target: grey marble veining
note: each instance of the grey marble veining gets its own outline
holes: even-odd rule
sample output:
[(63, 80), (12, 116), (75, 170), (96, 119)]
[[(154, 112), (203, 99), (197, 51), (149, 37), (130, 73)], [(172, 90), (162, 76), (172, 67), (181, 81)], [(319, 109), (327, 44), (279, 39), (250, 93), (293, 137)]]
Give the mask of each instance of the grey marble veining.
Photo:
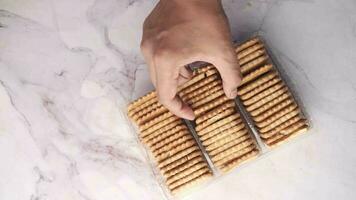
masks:
[[(72, 200), (163, 199), (164, 196), (142, 151), (136, 141), (125, 114), (125, 107), (128, 102), (152, 89), (145, 63), (139, 51), (142, 22), (157, 1), (131, 0), (65, 0), (61, 1), (47, 0), (2, 0), (0, 4), (0, 169), (0, 199), (13, 200), (55, 200)], [(356, 2), (352, 0), (224, 0), (224, 6), (230, 21), (233, 35), (237, 42), (257, 33), (263, 36), (293, 84), (312, 120), (313, 126), (310, 136), (301, 138), (226, 176), (190, 195), (187, 199), (262, 199), (355, 199), (356, 135), (356, 8)]]

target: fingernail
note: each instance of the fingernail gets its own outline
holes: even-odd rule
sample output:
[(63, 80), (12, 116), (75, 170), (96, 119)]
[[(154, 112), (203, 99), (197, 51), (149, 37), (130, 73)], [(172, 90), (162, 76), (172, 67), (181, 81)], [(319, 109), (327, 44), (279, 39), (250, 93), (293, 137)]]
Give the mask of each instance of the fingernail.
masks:
[(230, 94), (230, 98), (235, 98), (237, 95), (237, 90), (235, 89), (231, 91)]

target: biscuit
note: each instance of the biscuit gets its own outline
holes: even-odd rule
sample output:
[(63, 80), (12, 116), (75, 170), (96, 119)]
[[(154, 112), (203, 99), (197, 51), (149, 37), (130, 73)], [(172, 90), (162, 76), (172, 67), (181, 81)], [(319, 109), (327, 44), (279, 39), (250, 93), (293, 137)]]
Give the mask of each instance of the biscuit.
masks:
[(179, 125), (178, 129), (173, 129), (169, 132), (167, 132), (164, 134), (160, 135), (153, 139), (145, 143), (153, 150), (151, 151), (153, 151), (162, 147), (167, 144), (172, 142), (182, 137), (192, 137), (188, 129), (184, 127), (185, 128), (180, 128), (180, 126)]
[(234, 113), (236, 114), (233, 114), (213, 124), (208, 126), (209, 127), (206, 127), (200, 131), (198, 131), (198, 135), (203, 135), (214, 130), (215, 129), (224, 125), (231, 122), (232, 121), (237, 119), (241, 117), (240, 116), (238, 113)]
[(214, 142), (207, 146), (205, 146), (205, 149), (209, 152), (210, 152), (221, 147), (226, 144), (232, 141), (237, 140), (241, 137), (249, 133), (248, 132), (246, 129), (242, 129), (244, 130), (237, 131), (232, 134), (226, 134), (226, 136), (222, 137), (218, 137)]
[(246, 134), (241, 136), (235, 139), (225, 142), (227, 143), (222, 143), (220, 144), (222, 145), (217, 148), (211, 151), (209, 151), (209, 155), (212, 156), (216, 155), (221, 152), (223, 152), (240, 143), (246, 140), (251, 139), (250, 135), (248, 133)]
[(284, 122), (297, 115), (300, 114), (300, 110), (299, 109), (295, 109), (297, 110), (294, 110), (290, 112), (279, 118), (271, 123), (270, 123), (266, 126), (258, 130), (262, 133), (264, 133), (271, 130), (272, 129), (276, 127)]
[(200, 80), (197, 82), (193, 84), (188, 87), (185, 88), (179, 92), (179, 95), (182, 96), (187, 95), (187, 94), (192, 92), (200, 88), (205, 86), (205, 85), (218, 79), (219, 77), (219, 76), (215, 74), (215, 75), (210, 76), (201, 80)]
[(262, 66), (255, 70), (249, 73), (244, 76), (243, 76), (242, 80), (240, 84), (240, 86), (245, 84), (253, 80), (254, 80), (260, 76), (268, 72), (273, 69), (273, 66), (271, 64), (267, 64), (267, 65)]
[(209, 91), (213, 88), (218, 85), (221, 85), (222, 81), (220, 80), (216, 80), (214, 81), (213, 81), (204, 86), (198, 90), (193, 91), (181, 97), (184, 102), (185, 102), (201, 94), (205, 94), (205, 92)]
[(194, 172), (198, 171), (203, 168), (207, 168), (207, 164), (203, 162), (200, 162), (176, 174), (175, 175), (168, 178), (167, 178), (166, 182), (168, 185), (174, 182), (180, 180), (178, 179), (182, 179), (190, 174), (194, 173)]
[(234, 101), (227, 101), (226, 103), (219, 106), (210, 111), (203, 115), (195, 119), (196, 124), (199, 124), (211, 118), (212, 118), (222, 112), (226, 110), (226, 109), (233, 108), (235, 105)]
[(260, 39), (256, 37), (257, 38), (253, 38), (245, 42), (240, 45), (237, 46), (235, 50), (237, 52), (239, 52), (255, 44), (260, 42)]
[(146, 113), (148, 114), (143, 115), (136, 120), (139, 125), (142, 125), (155, 118), (156, 118), (161, 115), (169, 111), (168, 110), (168, 109), (162, 106), (156, 109), (152, 110), (153, 111)]
[(254, 81), (250, 83), (249, 83), (244, 86), (238, 88), (238, 95), (240, 95), (240, 96), (250, 91), (266, 82), (272, 79), (278, 75), (277, 72), (273, 71), (274, 72), (270, 72), (263, 75)]
[(196, 143), (194, 139), (192, 137), (189, 141), (188, 139), (187, 141), (182, 143), (168, 151), (166, 151), (160, 154), (155, 157), (158, 162), (167, 159), (169, 157), (173, 156), (177, 153), (189, 148), (189, 147), (196, 146)]
[(129, 117), (135, 119), (133, 120), (137, 120), (140, 117), (152, 111), (153, 110), (158, 109), (156, 108), (161, 107), (163, 106), (159, 103), (158, 102), (154, 103), (146, 107), (141, 110), (135, 111), (136, 110), (131, 110), (128, 114)]
[(134, 108), (146, 102), (151, 99), (156, 97), (156, 91), (153, 91), (141, 97), (128, 105), (128, 111), (130, 111)]
[(297, 108), (297, 106), (294, 102), (293, 104), (288, 106), (271, 116), (267, 119), (261, 122), (255, 122), (255, 123), (258, 128), (262, 128), (268, 126), (266, 125), (270, 125), (273, 122), (281, 118), (287, 114), (291, 112)]
[(196, 130), (199, 131), (208, 126), (219, 120), (223, 119), (228, 116), (236, 112), (234, 108), (229, 108), (216, 115), (201, 123), (196, 126)]
[(263, 91), (272, 86), (273, 86), (281, 81), (282, 80), (278, 77), (276, 78), (274, 78), (266, 82), (255, 88), (249, 92), (245, 94), (240, 96), (240, 97), (242, 100), (246, 100), (254, 96), (259, 94)]
[(260, 136), (264, 139), (266, 139), (274, 135), (280, 133), (278, 132), (284, 129), (293, 124), (301, 119), (302, 119), (300, 115), (296, 115), (298, 116), (293, 117), (285, 122), (281, 124), (269, 131), (264, 133), (260, 133)]
[(190, 86), (205, 78), (206, 77), (205, 73), (201, 73), (203, 74), (199, 74), (195, 76), (193, 76), (193, 78), (181, 85), (177, 88), (177, 91), (181, 91)]
[(284, 135), (288, 135), (294, 132), (298, 129), (302, 127), (303, 126), (307, 125), (307, 121), (305, 120), (301, 120), (297, 122), (284, 129), (279, 132), (279, 134)]
[(276, 105), (277, 105), (281, 102), (290, 97), (290, 95), (289, 93), (285, 93), (281, 95), (272, 100), (260, 107), (250, 112), (251, 116), (255, 117), (256, 116), (262, 113), (275, 106)]
[[(175, 131), (177, 126), (179, 130), (178, 131), (184, 128), (181, 127), (187, 128), (186, 127), (181, 120), (177, 120), (170, 123), (158, 130), (157, 130), (151, 134), (143, 136), (140, 135), (140, 139), (145, 143), (161, 135), (165, 135), (167, 137), (172, 134), (175, 133), (174, 130), (171, 129), (175, 129)], [(169, 133), (171, 134), (168, 134)]]
[(212, 65), (206, 65), (208, 66), (203, 66), (198, 68), (193, 71), (197, 74), (199, 74), (204, 73), (211, 69), (212, 69), (216, 68)]
[[(169, 142), (168, 142), (164, 145), (160, 147), (156, 147), (154, 148), (156, 149), (152, 150), (154, 155), (156, 156), (163, 153), (171, 150), (177, 146), (183, 144), (183, 143), (194, 139), (193, 138), (188, 132), (187, 134), (179, 137), (177, 137)], [(177, 136), (179, 135), (178, 133)]]
[(176, 181), (169, 184), (168, 183), (168, 188), (172, 190), (173, 189), (180, 185), (182, 185), (192, 180), (193, 180), (203, 174), (207, 172), (209, 172), (209, 168), (205, 167), (207, 168), (202, 168), (182, 178)]
[(252, 105), (252, 104), (269, 95), (273, 93), (283, 87), (284, 87), (284, 84), (282, 83), (278, 83), (280, 84), (275, 84), (275, 85), (261, 92), (247, 100), (243, 101), (243, 104), (246, 106)]
[(145, 124), (140, 127), (139, 128), (141, 132), (141, 135), (144, 136), (148, 135), (161, 128), (174, 121), (182, 120), (171, 113), (169, 112), (170, 113), (166, 113), (154, 119)]
[(147, 107), (153, 106), (152, 105), (157, 103), (159, 104), (158, 100), (155, 96), (154, 98), (152, 98), (144, 102), (141, 102), (141, 104), (131, 108), (131, 110), (127, 112), (133, 113), (133, 114), (138, 112), (146, 108)]
[(198, 157), (202, 158), (202, 154), (201, 154), (200, 150), (197, 149), (192, 152), (188, 153), (187, 155), (183, 156), (180, 158), (176, 160), (169, 163), (167, 163), (164, 165), (158, 165), (162, 172), (165, 173), (178, 167), (182, 165), (190, 160), (191, 160)]
[(224, 95), (224, 93), (223, 89), (221, 85), (218, 85), (216, 86), (210, 90), (200, 95), (195, 97), (190, 100), (187, 101), (188, 104), (191, 104), (191, 106), (193, 109), (198, 107), (211, 101), (223, 95)]
[(264, 55), (261, 56), (241, 66), (240, 67), (241, 73), (244, 75), (250, 71), (254, 69), (260, 65), (264, 64), (268, 59), (268, 56)]
[(211, 76), (218, 73), (218, 70), (216, 68), (212, 68), (212, 69), (207, 70), (205, 73), (207, 77)]
[(158, 167), (161, 168), (181, 158), (188, 155), (193, 152), (197, 150), (199, 150), (200, 149), (196, 146), (198, 145), (194, 145), (190, 147), (181, 151), (170, 157), (158, 163)]
[(283, 136), (275, 139), (276, 140), (271, 141), (268, 143), (266, 142), (268, 146), (273, 147), (281, 144), (287, 141), (288, 141), (288, 139), (292, 138), (298, 135), (307, 131), (309, 126), (305, 125), (303, 126), (292, 133), (288, 135), (277, 135), (279, 136)]
[(259, 150), (255, 149), (245, 154), (244, 155), (232, 160), (225, 164), (221, 167), (221, 170), (226, 173), (227, 172), (239, 165), (246, 161), (247, 161), (254, 158), (259, 154)]
[(207, 172), (195, 178), (184, 184), (178, 186), (172, 189), (171, 190), (172, 194), (176, 194), (182, 191), (182, 189), (189, 188), (195, 187), (193, 186), (195, 185), (202, 182), (207, 180), (208, 179), (212, 177), (212, 173), (211, 172)]
[(166, 178), (173, 176), (175, 176), (174, 175), (186, 170), (187, 169), (197, 164), (201, 163), (205, 163), (204, 159), (202, 157), (198, 156), (199, 157), (195, 157), (190, 160), (189, 160), (185, 163), (180, 165), (175, 168), (168, 171), (163, 174), (165, 177)]
[(272, 94), (263, 98), (251, 105), (247, 107), (246, 106), (246, 110), (250, 112), (260, 107), (273, 100), (284, 93), (285, 93), (289, 90), (285, 87), (282, 88), (276, 91)]
[(220, 132), (225, 131), (225, 130), (235, 126), (241, 123), (241, 119), (236, 119), (238, 120), (234, 120), (229, 123), (226, 124), (214, 130), (209, 132), (210, 133), (206, 132), (203, 132), (203, 135), (201, 132), (197, 132), (198, 135), (202, 137), (203, 136), (208, 133), (208, 136), (214, 135)]
[(260, 122), (264, 120), (277, 112), (289, 105), (293, 103), (294, 103), (293, 99), (286, 99), (286, 100), (280, 103), (266, 111), (255, 117), (253, 117), (253, 120), (256, 122)]
[(233, 159), (237, 158), (247, 153), (256, 148), (257, 147), (253, 144), (252, 144), (248, 146), (227, 156), (213, 163), (218, 167), (219, 167), (227, 163)]
[(241, 136), (247, 133), (248, 132), (246, 128), (243, 128), (238, 131), (234, 131), (234, 132), (228, 130), (228, 131), (220, 133), (221, 134), (214, 135), (214, 136), (209, 138), (206, 140), (202, 141), (202, 143), (206, 148), (207, 149), (212, 149), (208, 147), (213, 144), (218, 140), (228, 136), (234, 134)]
[(244, 57), (256, 51), (256, 50), (263, 49), (264, 47), (264, 45), (260, 43), (258, 43), (254, 45), (249, 47), (244, 50), (240, 51), (237, 55), (237, 57), (239, 60)]
[[(245, 127), (244, 123), (240, 123), (242, 121), (240, 120), (236, 120), (233, 122), (235, 122), (234, 124), (238, 123), (240, 124), (235, 125), (230, 128), (226, 130), (225, 128), (224, 132), (223, 130), (225, 136), (226, 135), (232, 134), (244, 128)], [(201, 136), (200, 138), (202, 141), (206, 141), (207, 144), (208, 142), (207, 140), (212, 137), (213, 137), (218, 134), (223, 134), (221, 133), (222, 131), (214, 131), (217, 130), (221, 130), (219, 129), (220, 128), (216, 129), (215, 130)], [(214, 142), (213, 140), (212, 142)]]
[(238, 60), (238, 61), (240, 65), (240, 66), (245, 64), (257, 58), (258, 57), (259, 57), (266, 54), (266, 51), (263, 49), (259, 49), (261, 50), (258, 50)]
[(231, 148), (221, 152), (213, 156), (211, 156), (211, 159), (214, 163), (235, 153), (249, 146), (250, 145), (254, 144), (252, 140), (250, 139), (248, 139), (232, 147)]
[(207, 104), (203, 105), (199, 107), (195, 110), (194, 111), (195, 116), (199, 117), (202, 113), (206, 112), (224, 103), (229, 100), (230, 100), (227, 96), (223, 95), (224, 96), (221, 96), (215, 99)]

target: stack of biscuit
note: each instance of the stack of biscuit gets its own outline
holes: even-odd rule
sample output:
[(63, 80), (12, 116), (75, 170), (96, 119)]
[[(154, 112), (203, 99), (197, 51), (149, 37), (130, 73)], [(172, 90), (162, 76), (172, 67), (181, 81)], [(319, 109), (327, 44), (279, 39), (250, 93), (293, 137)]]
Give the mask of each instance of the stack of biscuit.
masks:
[(200, 150), (195, 140), (182, 120), (171, 113), (157, 101), (156, 92), (152, 92), (131, 103), (128, 108), (128, 115), (138, 126), (140, 131), (139, 135), (140, 139), (148, 148), (155, 159), (158, 167), (165, 180), (167, 187), (173, 194), (187, 187), (202, 181), (212, 176), (210, 169)]
[(239, 61), (243, 78), (242, 83), (238, 88), (238, 95), (254, 122), (263, 141), (269, 146), (273, 146), (282, 143), (291, 137), (307, 130), (308, 128), (308, 123), (294, 99), (287, 86), (281, 78), (280, 74), (276, 70), (267, 53), (263, 43), (258, 38), (254, 38), (246, 42), (236, 48), (237, 57)]
[(245, 161), (253, 158), (257, 156), (259, 152), (254, 140), (251, 136), (239, 113), (236, 109), (234, 100), (229, 99), (225, 94), (223, 90), (222, 81), (216, 69), (212, 66), (206, 66), (195, 71), (193, 78), (198, 77), (203, 77), (203, 78), (179, 92), (179, 96), (193, 109), (195, 116), (195, 130), (201, 142), (208, 154), (215, 167), (216, 167), (225, 173)]

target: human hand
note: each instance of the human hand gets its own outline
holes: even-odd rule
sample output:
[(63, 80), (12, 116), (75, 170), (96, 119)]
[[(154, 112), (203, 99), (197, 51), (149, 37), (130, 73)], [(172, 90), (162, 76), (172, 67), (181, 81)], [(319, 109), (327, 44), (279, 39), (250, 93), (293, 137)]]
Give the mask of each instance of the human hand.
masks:
[(159, 101), (165, 106), (174, 114), (180, 117), (192, 120), (194, 117), (194, 113), (177, 95), (177, 86), (191, 79), (192, 73), (185, 66), (196, 61), (203, 61), (213, 64), (218, 70), (222, 78), (224, 91), (229, 98), (234, 98), (237, 94), (237, 87), (241, 81), (240, 69), (231, 40), (231, 36), (228, 22), (222, 7), (220, 0), (161, 0), (146, 19), (143, 28), (143, 35), (141, 45), (141, 49), (145, 59), (148, 62), (151, 79), (158, 93)]

